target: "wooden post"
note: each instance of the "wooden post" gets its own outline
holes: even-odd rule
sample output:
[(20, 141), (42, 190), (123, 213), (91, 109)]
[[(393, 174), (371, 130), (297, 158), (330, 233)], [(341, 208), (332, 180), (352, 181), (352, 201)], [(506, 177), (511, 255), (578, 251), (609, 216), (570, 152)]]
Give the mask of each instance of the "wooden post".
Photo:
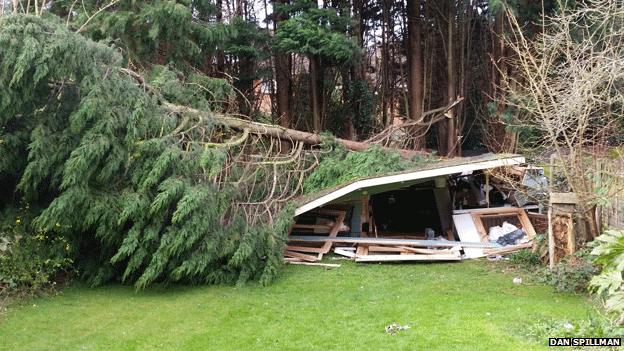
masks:
[(567, 214), (566, 217), (568, 218), (567, 237), (567, 253), (570, 255), (575, 253), (576, 249), (576, 245), (574, 233), (574, 223), (572, 214)]
[[(550, 198), (549, 198), (548, 209), (548, 243), (549, 263), (549, 267), (551, 270), (554, 268), (555, 250), (555, 246), (553, 232), (553, 225), (552, 221), (553, 219), (552, 206), (552, 202)], [(550, 157), (550, 163), (549, 186), (549, 196), (552, 192), (553, 177), (554, 167), (554, 153)]]
[(490, 173), (486, 171), (485, 174), (485, 192), (487, 208), (491, 207), (490, 206), (490, 195), (489, 197), (490, 191), (489, 174)]

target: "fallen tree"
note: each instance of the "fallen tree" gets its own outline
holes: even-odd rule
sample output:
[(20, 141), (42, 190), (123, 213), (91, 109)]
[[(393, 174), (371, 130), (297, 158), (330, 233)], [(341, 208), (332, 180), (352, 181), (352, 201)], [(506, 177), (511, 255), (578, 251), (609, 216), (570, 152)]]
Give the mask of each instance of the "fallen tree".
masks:
[[(273, 137), (292, 142), (301, 142), (307, 145), (318, 145), (322, 143), (323, 137), (319, 134), (306, 132), (275, 125), (260, 123), (241, 119), (211, 112), (203, 111), (184, 106), (167, 104), (167, 108), (177, 113), (187, 113), (208, 116), (218, 123), (220, 123), (227, 127), (243, 131), (246, 130), (251, 133)], [(368, 142), (361, 142), (337, 138), (332, 139), (343, 145), (349, 150), (354, 151), (363, 151), (371, 147), (372, 143)], [(429, 154), (424, 151), (414, 150), (398, 149), (386, 147), (381, 147), (389, 151), (398, 152), (404, 157), (408, 158), (420, 155)]]
[[(191, 85), (165, 67), (153, 67), (148, 79), (128, 72), (120, 54), (112, 48), (88, 40), (51, 19), (18, 15), (2, 18), (0, 29), (0, 131), (0, 222), (15, 224), (17, 220), (32, 233), (67, 238), (80, 271), (92, 285), (116, 279), (144, 287), (156, 282), (185, 282), (189, 283), (238, 282), (254, 279), (267, 283), (273, 279), (282, 263), (282, 252), (292, 219), (293, 200), (302, 193), (304, 180), (319, 164), (321, 136), (230, 117), (220, 112), (211, 93), (196, 83), (222, 85), (218, 80), (188, 72)], [(353, 150), (362, 150), (367, 144), (337, 139), (339, 143)], [(18, 211), (28, 211), (29, 215), (14, 217)], [(403, 150), (404, 155), (417, 154)]]

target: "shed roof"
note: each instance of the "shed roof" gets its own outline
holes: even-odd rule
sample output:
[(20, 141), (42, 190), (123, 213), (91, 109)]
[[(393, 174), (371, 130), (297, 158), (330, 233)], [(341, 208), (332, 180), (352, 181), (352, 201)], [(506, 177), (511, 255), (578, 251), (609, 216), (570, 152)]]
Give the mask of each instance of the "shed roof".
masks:
[(303, 198), (300, 205), (295, 212), (296, 216), (337, 200), (348, 200), (350, 194), (366, 190), (370, 193), (377, 193), (405, 187), (438, 177), (460, 173), (522, 164), (525, 162), (525, 158), (515, 154), (487, 154), (479, 156), (445, 159), (408, 170), (379, 175), (371, 177), (359, 178), (341, 185), (312, 194)]

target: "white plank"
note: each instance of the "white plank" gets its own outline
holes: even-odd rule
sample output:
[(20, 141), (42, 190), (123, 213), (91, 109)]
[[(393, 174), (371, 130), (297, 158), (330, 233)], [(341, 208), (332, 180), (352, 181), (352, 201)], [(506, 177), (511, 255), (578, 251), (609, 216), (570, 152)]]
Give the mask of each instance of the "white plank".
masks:
[[(475, 225), (471, 214), (468, 213), (464, 214), (459, 214), (453, 215), (453, 221), (459, 237), (461, 241), (468, 241), (475, 242), (481, 240), (480, 235)], [(472, 258), (482, 257), (486, 256), (482, 248), (468, 248), (464, 245), (465, 258)]]
[(378, 262), (401, 261), (457, 261), (462, 259), (458, 255), (450, 254), (438, 254), (434, 255), (420, 254), (413, 255), (360, 255), (356, 256), (355, 261), (358, 262)]
[(349, 250), (347, 250), (343, 248), (335, 248), (334, 251), (336, 254), (344, 256), (351, 258), (355, 258), (355, 253)]

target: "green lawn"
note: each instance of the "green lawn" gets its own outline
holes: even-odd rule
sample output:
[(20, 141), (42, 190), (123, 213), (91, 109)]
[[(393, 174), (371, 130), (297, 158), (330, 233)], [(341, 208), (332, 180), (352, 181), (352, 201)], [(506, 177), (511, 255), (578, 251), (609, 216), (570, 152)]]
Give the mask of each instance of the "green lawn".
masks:
[[(132, 287), (112, 285), (94, 289), (75, 284), (54, 297), (37, 299), (21, 306), (12, 306), (0, 320), (0, 349), (5, 350), (333, 350), (522, 350), (546, 348), (523, 337), (523, 329), (533, 321), (546, 318), (575, 319), (587, 317), (592, 311), (587, 297), (553, 293), (550, 287), (531, 284), (517, 286), (512, 283), (513, 276), (501, 273), (500, 266), (480, 261), (433, 264), (357, 264), (346, 261), (332, 261), (342, 263), (342, 267), (329, 270), (307, 266), (288, 266), (276, 283), (268, 287), (249, 285), (242, 287), (217, 286), (153, 288), (136, 293)], [(393, 322), (412, 327), (393, 336), (384, 333), (384, 327)]]

